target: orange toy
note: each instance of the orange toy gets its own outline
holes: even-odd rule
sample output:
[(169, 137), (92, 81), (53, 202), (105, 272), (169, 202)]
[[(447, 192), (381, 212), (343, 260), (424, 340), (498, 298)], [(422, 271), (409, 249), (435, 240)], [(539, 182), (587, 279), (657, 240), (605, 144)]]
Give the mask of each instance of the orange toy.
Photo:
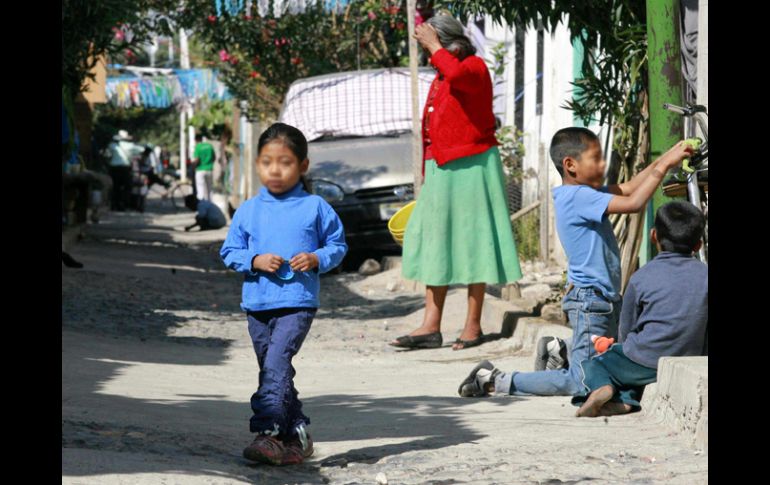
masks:
[(592, 335), (591, 340), (594, 344), (594, 348), (599, 355), (607, 351), (608, 348), (614, 344), (615, 340), (614, 338), (602, 337), (596, 335)]

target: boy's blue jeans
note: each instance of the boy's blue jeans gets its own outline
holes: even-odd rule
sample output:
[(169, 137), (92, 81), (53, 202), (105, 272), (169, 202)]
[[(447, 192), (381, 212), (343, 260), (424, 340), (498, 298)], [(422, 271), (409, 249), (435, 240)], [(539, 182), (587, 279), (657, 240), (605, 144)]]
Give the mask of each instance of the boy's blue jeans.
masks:
[(296, 373), (291, 363), (293, 357), (299, 350), (311, 326), (316, 310), (311, 308), (289, 308), (247, 313), (249, 331), (257, 357), (260, 369), (259, 376), (259, 389), (251, 396), (251, 406), (253, 414), (250, 420), (250, 432), (274, 435), (282, 439), (294, 434), (294, 428), (300, 424), (309, 425), (311, 421), (301, 412), (302, 405), (298, 398), (298, 393), (293, 384), (293, 378)]
[[(612, 401), (628, 404), (635, 410), (641, 409), (640, 403), (645, 386), (656, 381), (657, 377), (657, 369), (645, 367), (629, 359), (623, 351), (622, 344), (615, 344), (610, 347), (608, 351), (588, 361), (584, 361), (581, 365), (585, 374), (584, 381), (587, 394), (607, 385), (612, 385), (615, 391)], [(577, 406), (585, 402), (588, 394), (573, 397), (572, 403)]]
[(584, 288), (572, 287), (563, 298), (562, 307), (567, 314), (573, 332), (572, 343), (568, 357), (570, 365), (568, 369), (551, 370), (530, 372), (515, 372), (498, 375), (495, 384), (496, 392), (520, 395), (581, 395), (585, 393), (581, 363), (597, 354), (590, 339), (591, 335), (606, 336), (617, 339), (618, 321), (622, 300), (611, 302), (593, 287)]

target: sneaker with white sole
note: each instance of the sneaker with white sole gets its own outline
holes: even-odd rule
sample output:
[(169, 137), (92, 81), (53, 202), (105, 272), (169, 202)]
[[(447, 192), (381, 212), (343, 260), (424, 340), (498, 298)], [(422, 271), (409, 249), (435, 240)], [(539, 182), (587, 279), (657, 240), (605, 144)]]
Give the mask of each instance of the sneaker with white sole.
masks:
[(502, 373), (490, 361), (486, 360), (477, 365), (460, 385), (458, 389), (458, 394), (462, 397), (481, 397), (490, 395), (486, 388), (490, 382), (494, 387), (495, 378)]
[(536, 371), (565, 369), (569, 369), (568, 352), (567, 346), (564, 340), (557, 337), (547, 336), (540, 339), (537, 346), (534, 369)]

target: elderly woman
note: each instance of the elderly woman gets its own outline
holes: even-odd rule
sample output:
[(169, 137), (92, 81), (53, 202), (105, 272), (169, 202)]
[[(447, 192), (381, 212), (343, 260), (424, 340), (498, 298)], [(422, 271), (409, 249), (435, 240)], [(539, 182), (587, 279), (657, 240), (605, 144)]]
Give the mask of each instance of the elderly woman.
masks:
[(414, 36), (430, 55), (430, 62), (437, 71), (425, 105), (422, 124), (424, 185), (405, 231), (402, 274), (405, 278), (422, 282), (427, 286), (423, 324), (410, 334), (398, 338), (390, 345), (406, 348), (434, 348), (442, 346), (441, 322), (443, 308), (449, 285), (457, 284), (468, 285), (468, 306), (464, 329), (452, 346), (455, 350), (476, 346), (485, 341), (481, 326), (481, 316), (486, 284), (513, 283), (522, 277), (507, 207), (502, 167), (495, 134), (495, 119), (492, 109), (492, 85), (488, 68), (464, 33), (462, 24), (449, 15), (437, 15), (418, 27)]

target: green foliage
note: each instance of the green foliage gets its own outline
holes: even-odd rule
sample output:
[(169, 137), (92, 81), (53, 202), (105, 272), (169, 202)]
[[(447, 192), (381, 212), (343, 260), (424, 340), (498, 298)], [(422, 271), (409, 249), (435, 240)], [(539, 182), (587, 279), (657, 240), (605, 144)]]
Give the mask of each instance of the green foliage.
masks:
[(275, 116), (280, 109), (283, 98), (290, 84), (299, 78), (341, 71), (355, 70), (359, 64), (361, 68), (391, 67), (404, 66), (408, 60), (408, 52), (405, 1), (368, 0), (351, 2), (346, 5), (328, 9), (325, 2), (310, 4), (303, 13), (285, 14), (275, 18), (272, 7), (266, 17), (259, 16), (256, 1), (250, 12), (244, 10), (236, 15), (225, 13), (216, 17), (215, 2), (207, 0), (188, 0), (175, 17), (179, 24), (192, 29), (214, 59), (222, 79), (236, 98), (247, 102), (246, 115), (253, 119)]

